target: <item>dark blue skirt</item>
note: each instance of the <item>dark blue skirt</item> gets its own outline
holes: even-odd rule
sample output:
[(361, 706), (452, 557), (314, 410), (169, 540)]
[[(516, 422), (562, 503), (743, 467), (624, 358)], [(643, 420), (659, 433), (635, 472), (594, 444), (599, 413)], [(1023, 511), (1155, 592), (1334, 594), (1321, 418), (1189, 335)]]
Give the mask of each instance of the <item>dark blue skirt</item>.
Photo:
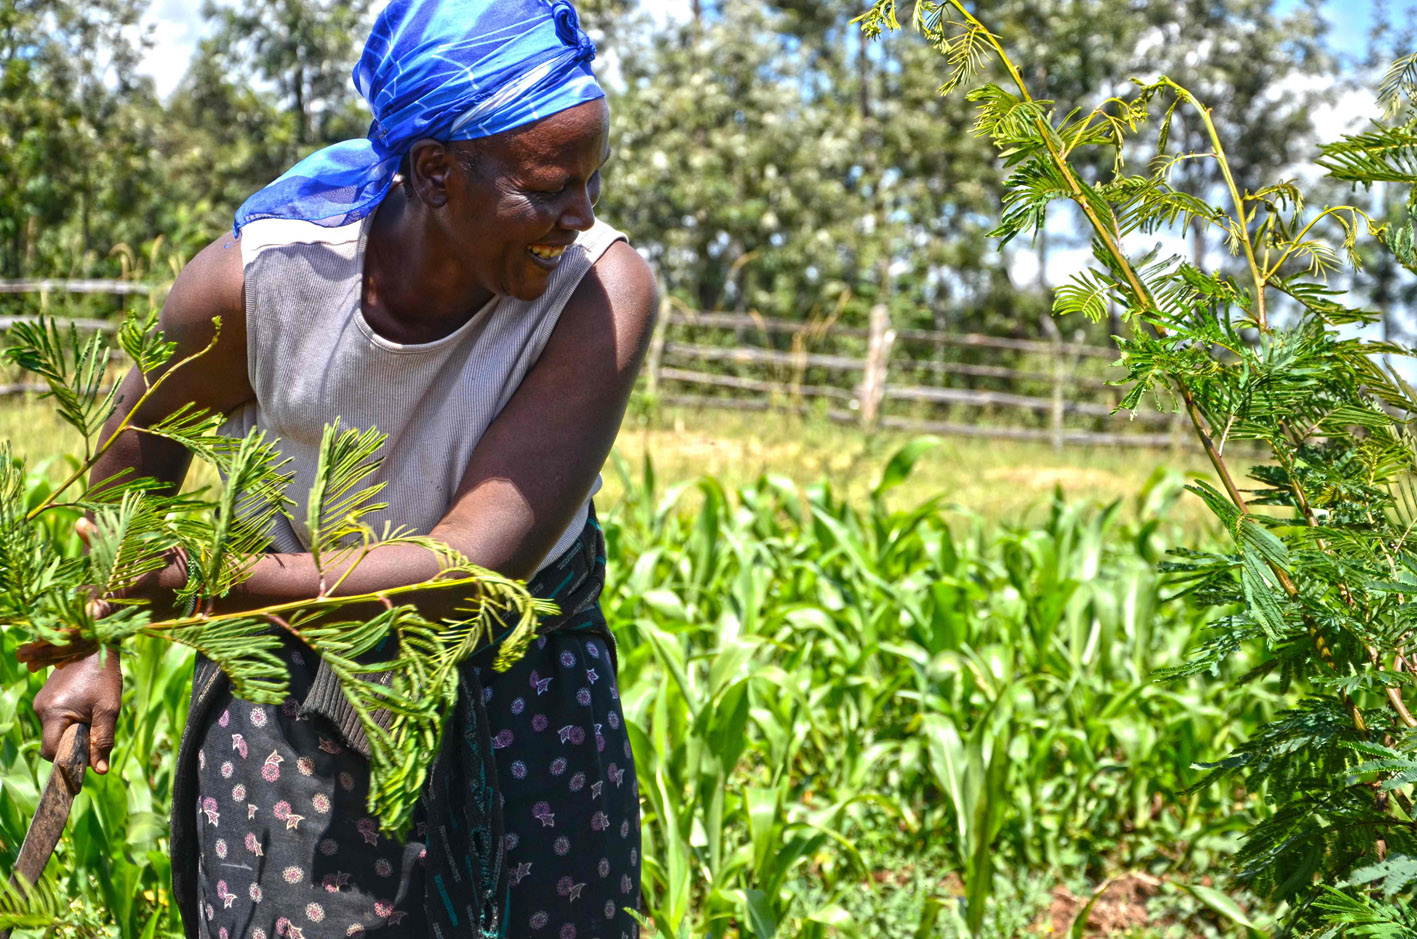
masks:
[[(222, 693), (199, 732), (197, 804), (199, 914), (202, 934), (217, 939), (320, 939), (371, 934), (386, 938), (423, 937), (440, 932), (426, 910), (425, 869), (429, 842), (421, 804), (415, 815), (415, 829), (403, 844), (381, 833), (365, 808), (369, 779), (369, 761), (343, 744), (334, 723), (298, 707), (315, 675), (316, 655), (290, 639), (292, 696), (284, 706), (261, 706)], [(639, 929), (627, 910), (639, 910), (640, 840), (636, 780), (609, 648), (601, 636), (559, 631), (534, 641), (525, 657), (504, 673), (478, 668), (502, 799), (507, 891), (501, 933), (509, 939), (632, 939)]]

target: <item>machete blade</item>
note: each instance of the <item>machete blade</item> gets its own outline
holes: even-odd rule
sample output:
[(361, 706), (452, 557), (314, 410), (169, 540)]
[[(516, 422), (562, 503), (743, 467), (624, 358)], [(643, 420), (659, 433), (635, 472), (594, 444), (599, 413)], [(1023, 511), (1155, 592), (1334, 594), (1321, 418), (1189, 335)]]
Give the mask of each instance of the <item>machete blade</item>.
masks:
[[(63, 832), (74, 799), (82, 787), (84, 774), (89, 758), (89, 725), (81, 723), (69, 725), (61, 739), (51, 773), (21, 847), (10, 880), (10, 885), (22, 891), (39, 880)], [(0, 939), (9, 939), (10, 930), (0, 930)]]

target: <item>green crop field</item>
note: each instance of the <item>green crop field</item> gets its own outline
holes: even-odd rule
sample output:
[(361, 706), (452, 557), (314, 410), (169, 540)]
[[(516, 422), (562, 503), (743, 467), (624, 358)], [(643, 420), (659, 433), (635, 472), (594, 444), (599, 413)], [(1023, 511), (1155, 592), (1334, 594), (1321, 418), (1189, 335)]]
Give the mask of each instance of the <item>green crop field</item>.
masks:
[[(1219, 757), (1283, 701), (1264, 683), (1237, 689), (1205, 678), (1157, 684), (1154, 670), (1182, 662), (1214, 616), (1164, 602), (1155, 562), (1200, 526), (1178, 470), (1152, 474), (1168, 454), (1078, 453), (955, 442), (868, 440), (853, 430), (774, 420), (770, 439), (759, 423), (685, 412), (626, 426), (599, 500), (611, 558), (605, 608), (620, 643), (622, 695), (631, 724), (643, 804), (646, 914), (662, 936), (962, 936), (972, 911), (994, 936), (1067, 934), (1084, 910), (1093, 935), (1242, 936), (1269, 911), (1210, 886), (1258, 806), (1230, 784), (1191, 792), (1195, 762)], [(95, 925), (122, 936), (176, 935), (180, 928), (167, 896), (166, 808), (189, 689), (190, 659), (183, 650), (145, 639), (129, 661), (114, 773), (87, 781), (55, 865), (77, 907), (103, 911)], [(28, 703), (40, 680), (21, 674), (7, 633), (0, 660), (0, 863), (11, 862), (46, 773)], [(5, 409), (1, 431), (30, 459), (42, 461), (66, 440), (32, 403)]]

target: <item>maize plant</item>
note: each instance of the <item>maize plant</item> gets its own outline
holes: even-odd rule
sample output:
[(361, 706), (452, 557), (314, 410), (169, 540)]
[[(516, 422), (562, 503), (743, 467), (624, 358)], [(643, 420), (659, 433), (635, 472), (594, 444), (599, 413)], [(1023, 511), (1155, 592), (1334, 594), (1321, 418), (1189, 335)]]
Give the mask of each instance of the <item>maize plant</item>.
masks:
[[(1114, 303), (1131, 329), (1118, 339), (1127, 390), (1120, 407), (1132, 411), (1148, 401), (1184, 413), (1215, 475), (1191, 486), (1230, 535), (1222, 550), (1177, 552), (1165, 565), (1188, 603), (1230, 607), (1196, 657), (1172, 675), (1218, 673), (1221, 663), (1242, 649), (1262, 648), (1263, 659), (1241, 681), (1275, 680), (1292, 695), (1288, 708), (1206, 769), (1196, 786), (1229, 777), (1262, 796), (1271, 811), (1249, 828), (1235, 861), (1239, 881), (1262, 897), (1287, 904), (1287, 935), (1411, 937), (1417, 929), (1417, 820), (1417, 722), (1409, 705), (1417, 663), (1417, 557), (1417, 455), (1408, 426), (1417, 410), (1413, 390), (1389, 363), (1410, 350), (1363, 337), (1382, 312), (1364, 308), (1359, 241), (1373, 240), (1414, 272), (1412, 197), (1402, 222), (1375, 219), (1353, 204), (1310, 209), (1297, 185), (1287, 179), (1255, 191), (1240, 191), (1209, 111), (1188, 89), (1166, 77), (1136, 82), (1133, 92), (1089, 108), (1036, 99), (999, 38), (964, 2), (917, 3), (912, 24), (944, 57), (948, 74), (940, 93), (964, 89), (978, 107), (975, 133), (993, 142), (1008, 172), (997, 236), (1003, 241), (1040, 232), (1054, 203), (1072, 203), (1086, 222), (1096, 263), (1056, 291), (1054, 313), (1101, 318)], [(1398, 61), (1380, 85), (1383, 120), (1323, 148), (1318, 163), (1334, 178), (1360, 186), (1417, 184), (1417, 55)], [(1162, 233), (1182, 234), (1195, 225), (1221, 233), (1233, 261), (1213, 271), (1165, 253)], [(1205, 161), (1218, 170), (1217, 202), (1172, 187), (1173, 170), (1186, 161)], [(899, 27), (894, 0), (880, 0), (858, 20), (867, 37)], [(1198, 121), (1208, 142), (1198, 153), (1172, 147), (1168, 132), (1175, 121)], [(1262, 456), (1245, 479), (1234, 466), (1236, 446), (1258, 447)], [(1330, 286), (1326, 277), (1346, 265), (1355, 271), (1350, 291)], [(1150, 154), (1144, 172), (1128, 168), (1138, 151)]]

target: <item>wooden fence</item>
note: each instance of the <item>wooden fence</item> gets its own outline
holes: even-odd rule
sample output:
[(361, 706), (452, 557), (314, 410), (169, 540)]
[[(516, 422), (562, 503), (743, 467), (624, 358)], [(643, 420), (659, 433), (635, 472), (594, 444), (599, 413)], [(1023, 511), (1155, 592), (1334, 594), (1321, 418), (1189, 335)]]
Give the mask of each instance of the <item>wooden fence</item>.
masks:
[[(756, 411), (820, 411), (830, 420), (861, 426), (953, 435), (1050, 442), (1056, 449), (1071, 444), (1110, 446), (1179, 446), (1184, 438), (1177, 415), (1141, 413), (1132, 418), (1114, 413), (1120, 391), (1107, 380), (1117, 377), (1115, 349), (1064, 341), (1042, 341), (986, 335), (891, 327), (884, 306), (872, 309), (868, 326), (827, 325), (737, 313), (687, 311), (666, 303), (647, 361), (647, 387), (665, 404)], [(111, 280), (0, 280), (0, 294), (94, 294), (159, 296), (167, 285)], [(114, 324), (104, 319), (73, 319), (81, 329), (112, 330)], [(0, 395), (37, 390), (26, 384), (0, 384)], [(18, 318), (0, 315), (0, 331)]]
[[(1135, 417), (1114, 413), (1121, 391), (1107, 380), (1120, 377), (1116, 349), (1060, 340), (1053, 342), (943, 331), (892, 328), (882, 306), (873, 309), (868, 327), (830, 326), (744, 314), (692, 312), (666, 305), (647, 361), (648, 387), (665, 404), (756, 411), (818, 411), (829, 419), (861, 426), (954, 435), (1050, 442), (1056, 449), (1071, 444), (1110, 446), (1179, 446), (1184, 439), (1178, 417), (1170, 414), (1139, 413)], [(849, 353), (833, 347), (854, 344)]]

